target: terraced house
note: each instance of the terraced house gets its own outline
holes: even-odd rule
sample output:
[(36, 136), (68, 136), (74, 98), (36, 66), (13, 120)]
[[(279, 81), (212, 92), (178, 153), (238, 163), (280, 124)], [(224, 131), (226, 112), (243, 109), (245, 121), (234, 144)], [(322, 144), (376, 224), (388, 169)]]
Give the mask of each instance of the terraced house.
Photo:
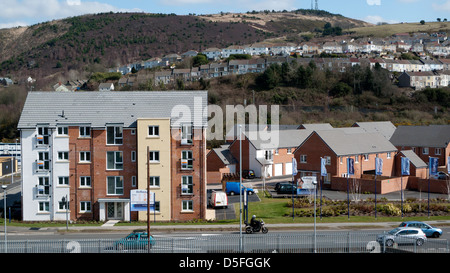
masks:
[[(18, 126), (21, 133), (22, 155), (22, 200), (24, 221), (42, 221), (65, 220), (67, 212), (71, 220), (147, 220), (147, 213), (131, 210), (130, 190), (149, 188), (155, 195), (155, 204), (152, 219), (160, 221), (199, 219), (205, 218), (206, 206), (206, 119), (202, 114), (207, 104), (207, 91), (174, 92), (29, 92)], [(65, 199), (69, 204), (67, 211), (65, 205)]]

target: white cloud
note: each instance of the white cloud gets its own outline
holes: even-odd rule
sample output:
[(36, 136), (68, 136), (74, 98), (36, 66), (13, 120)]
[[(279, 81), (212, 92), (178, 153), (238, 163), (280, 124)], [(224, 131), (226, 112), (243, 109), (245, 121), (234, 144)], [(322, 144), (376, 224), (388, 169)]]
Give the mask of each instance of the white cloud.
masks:
[(42, 21), (57, 19), (80, 15), (113, 11), (113, 12), (126, 11), (141, 11), (139, 10), (127, 10), (119, 9), (111, 5), (92, 1), (70, 0), (2, 0), (2, 11), (0, 14), (0, 23), (5, 24), (14, 24), (7, 22), (11, 19), (22, 18), (23, 21), (35, 21), (38, 19)]
[(450, 0), (447, 0), (445, 3), (441, 4), (439, 4), (433, 3), (432, 6), (434, 10), (442, 12), (448, 12), (446, 11), (450, 12)]
[(390, 20), (382, 18), (381, 16), (375, 15), (370, 15), (365, 17), (361, 20), (374, 24), (375, 24), (383, 22), (390, 24), (400, 23), (399, 22), (399, 21), (394, 20)]
[(0, 24), (0, 29), (6, 28), (10, 28), (22, 26), (26, 26), (29, 25), (25, 22), (15, 21), (17, 22), (1, 23)]
[(366, 0), (367, 4), (370, 5), (381, 5), (381, 0)]

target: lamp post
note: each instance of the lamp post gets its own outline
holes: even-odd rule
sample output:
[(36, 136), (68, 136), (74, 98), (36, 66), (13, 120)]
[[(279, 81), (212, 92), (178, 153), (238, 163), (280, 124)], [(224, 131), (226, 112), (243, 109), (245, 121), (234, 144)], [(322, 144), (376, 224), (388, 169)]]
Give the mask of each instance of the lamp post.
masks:
[(316, 253), (316, 199), (317, 189), (316, 184), (317, 186), (317, 181), (315, 180), (313, 180), (314, 190), (314, 253)]
[(7, 186), (6, 185), (2, 185), (2, 187), (4, 194), (4, 245), (5, 253), (7, 253), (7, 236), (6, 215), (6, 197), (7, 199), (6, 190)]
[(240, 168), (239, 167), (240, 173), (240, 185), (239, 189), (240, 203), (240, 220), (239, 224), (240, 236), (239, 247), (240, 245), (240, 252), (243, 252), (242, 225), (242, 125), (239, 125), (239, 135), (240, 156), (239, 162)]

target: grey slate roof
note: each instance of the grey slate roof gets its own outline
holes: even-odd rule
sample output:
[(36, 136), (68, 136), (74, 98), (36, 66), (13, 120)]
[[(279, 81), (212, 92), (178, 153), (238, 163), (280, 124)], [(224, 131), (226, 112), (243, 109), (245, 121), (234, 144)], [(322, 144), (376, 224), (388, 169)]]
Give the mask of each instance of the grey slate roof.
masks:
[(428, 126), (399, 126), (393, 135), (390, 140), (395, 146), (418, 147), (434, 147), (438, 148), (446, 147), (450, 141), (450, 125), (430, 125)]
[(400, 152), (409, 159), (411, 164), (412, 164), (417, 168), (424, 168), (428, 167), (426, 163), (414, 152), (411, 150), (405, 150)]
[[(254, 145), (257, 150), (271, 149), (284, 148), (297, 148), (313, 131), (304, 129), (302, 130), (284, 130), (264, 131), (259, 134), (255, 131), (250, 131), (245, 133), (250, 142)], [(262, 135), (267, 133), (267, 141), (264, 135)]]
[(378, 133), (368, 133), (359, 128), (338, 128), (331, 130), (318, 130), (316, 132), (330, 148), (334, 151), (337, 156), (343, 156), (365, 154), (371, 154), (397, 151), (397, 148), (388, 141), (385, 137)]
[(365, 131), (370, 132), (377, 132), (381, 134), (389, 140), (395, 132), (396, 128), (394, 124), (391, 123), (393, 122), (387, 121), (382, 121), (378, 122), (357, 122), (352, 126), (357, 126), (364, 129)]
[[(207, 126), (207, 115), (203, 115), (203, 111), (207, 105), (207, 91), (162, 91), (114, 92), (102, 92), (95, 91), (91, 92), (29, 92), (18, 124), (18, 129), (35, 128), (37, 124), (47, 124), (52, 128), (59, 124), (89, 124), (93, 127), (103, 127), (107, 124), (121, 124), (125, 127), (136, 127), (137, 118), (171, 118), (172, 126), (178, 125), (182, 122), (193, 122), (196, 128)], [(191, 115), (182, 114), (188, 108)]]
[(238, 161), (234, 158), (229, 149), (229, 145), (223, 145), (219, 148), (216, 148), (212, 149), (218, 156), (224, 164), (228, 165), (231, 164), (236, 164), (237, 162)]

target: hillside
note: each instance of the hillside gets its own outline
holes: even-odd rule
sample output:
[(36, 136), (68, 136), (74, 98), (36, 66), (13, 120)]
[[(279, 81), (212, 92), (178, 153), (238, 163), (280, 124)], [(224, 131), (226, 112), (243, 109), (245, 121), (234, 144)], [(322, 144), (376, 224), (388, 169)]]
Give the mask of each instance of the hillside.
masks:
[(81, 73), (85, 71), (94, 71), (173, 53), (180, 54), (189, 50), (200, 51), (210, 47), (225, 47), (236, 44), (248, 44), (288, 35), (296, 35), (304, 31), (312, 31), (322, 28), (325, 22), (344, 28), (367, 26), (367, 23), (320, 11), (294, 11), (292, 12), (255, 12), (244, 14), (205, 15), (199, 16), (194, 15), (182, 16), (171, 14), (123, 13), (107, 13), (75, 17), (38, 24), (33, 26), (0, 30), (0, 75), (9, 76), (23, 82), (28, 76), (37, 79), (36, 88), (45, 87), (59, 78), (64, 79), (70, 73)]
[(376, 25), (364, 27), (357, 27), (349, 29), (348, 31), (353, 34), (364, 37), (367, 36), (377, 37), (381, 38), (386, 37), (393, 35), (397, 33), (414, 33), (425, 32), (429, 33), (436, 32), (446, 32), (450, 31), (450, 22), (427, 22), (424, 24), (418, 23), (406, 23), (394, 24)]

